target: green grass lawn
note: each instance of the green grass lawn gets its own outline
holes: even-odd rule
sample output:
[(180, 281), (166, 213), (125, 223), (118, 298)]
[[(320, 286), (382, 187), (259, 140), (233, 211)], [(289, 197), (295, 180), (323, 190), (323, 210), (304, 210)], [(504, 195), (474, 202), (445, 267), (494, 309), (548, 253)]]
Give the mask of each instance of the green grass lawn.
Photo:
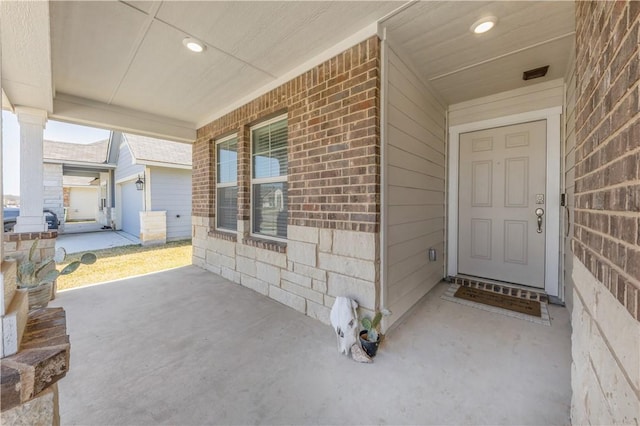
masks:
[[(163, 246), (145, 247), (133, 245), (93, 251), (97, 257), (96, 263), (89, 265), (82, 265), (74, 273), (59, 277), (57, 281), (57, 290), (73, 288), (95, 283), (114, 280), (183, 266), (191, 265), (192, 247), (190, 239), (182, 241), (170, 242)], [(58, 265), (59, 270), (74, 260), (79, 260), (83, 253), (69, 254), (64, 262)]]

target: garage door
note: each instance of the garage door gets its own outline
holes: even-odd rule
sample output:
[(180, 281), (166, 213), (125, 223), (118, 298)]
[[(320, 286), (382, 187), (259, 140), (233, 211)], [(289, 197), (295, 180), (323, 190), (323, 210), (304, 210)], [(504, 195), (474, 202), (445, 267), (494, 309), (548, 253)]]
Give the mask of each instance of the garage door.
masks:
[(99, 199), (98, 196), (98, 187), (71, 187), (69, 190), (69, 204), (67, 214), (67, 221), (92, 221), (96, 220), (96, 216)]
[(140, 232), (140, 225), (139, 212), (143, 210), (143, 197), (144, 191), (138, 191), (133, 181), (121, 185), (122, 203), (122, 230), (139, 238)]

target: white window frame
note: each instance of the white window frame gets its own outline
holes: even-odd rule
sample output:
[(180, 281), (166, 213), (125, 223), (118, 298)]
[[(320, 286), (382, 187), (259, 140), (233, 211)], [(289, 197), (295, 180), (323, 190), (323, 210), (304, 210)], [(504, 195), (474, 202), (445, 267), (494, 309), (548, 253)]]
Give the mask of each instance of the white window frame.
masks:
[[(238, 134), (237, 133), (230, 135), (226, 136), (218, 140), (215, 140), (216, 160), (216, 164), (215, 177), (216, 182), (215, 193), (216, 207), (215, 230), (223, 232), (232, 233), (237, 233), (238, 232), (237, 221), (236, 217), (236, 230), (225, 228), (219, 227), (218, 200), (218, 189), (221, 188), (234, 187), (238, 188), (238, 171), (237, 160), (236, 163), (236, 177), (235, 181), (231, 182), (222, 183), (218, 182), (219, 178), (219, 172), (218, 167), (219, 163), (218, 152), (218, 145), (228, 141), (235, 138), (237, 145)], [(238, 156), (238, 148), (236, 148), (236, 153)], [(236, 206), (237, 204), (237, 195), (236, 197)]]
[[(249, 205), (250, 211), (250, 236), (255, 238), (283, 242), (288, 242), (287, 238), (276, 237), (258, 233), (254, 233), (254, 204), (255, 199), (254, 194), (254, 184), (259, 184), (281, 182), (286, 182), (288, 187), (288, 166), (287, 169), (287, 174), (283, 176), (254, 179), (253, 176), (253, 134), (254, 130), (270, 125), (270, 124), (284, 120), (288, 120), (288, 114), (287, 113), (259, 123), (250, 127), (250, 155), (249, 159), (250, 165), (249, 169), (250, 177), (250, 201)], [(289, 152), (289, 147), (287, 144), (287, 157)], [(288, 204), (287, 206), (287, 217), (289, 213)]]

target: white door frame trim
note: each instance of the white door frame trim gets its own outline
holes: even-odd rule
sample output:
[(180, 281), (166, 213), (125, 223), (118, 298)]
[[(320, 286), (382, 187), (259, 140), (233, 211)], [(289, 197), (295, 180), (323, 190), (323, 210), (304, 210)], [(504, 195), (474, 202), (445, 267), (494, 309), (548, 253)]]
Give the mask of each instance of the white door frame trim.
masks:
[(460, 134), (480, 130), (540, 120), (547, 120), (546, 181), (545, 225), (546, 229), (545, 250), (545, 290), (547, 294), (564, 300), (564, 295), (559, 294), (559, 283), (560, 272), (559, 268), (560, 246), (560, 215), (561, 167), (561, 122), (562, 106), (555, 107), (464, 124), (449, 127), (448, 192), (448, 198), (447, 239), (448, 243), (447, 264), (447, 275), (454, 276), (458, 273), (458, 212), (459, 140)]

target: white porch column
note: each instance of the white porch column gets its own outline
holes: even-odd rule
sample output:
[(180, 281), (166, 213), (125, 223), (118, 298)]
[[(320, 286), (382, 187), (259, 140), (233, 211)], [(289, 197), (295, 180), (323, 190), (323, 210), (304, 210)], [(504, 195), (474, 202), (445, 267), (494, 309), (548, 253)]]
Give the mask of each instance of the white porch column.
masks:
[(24, 107), (15, 107), (20, 127), (20, 211), (14, 231), (19, 233), (24, 232), (38, 232), (47, 231), (48, 227), (43, 214), (43, 198), (44, 194), (43, 171), (43, 133), (47, 118), (47, 111)]

